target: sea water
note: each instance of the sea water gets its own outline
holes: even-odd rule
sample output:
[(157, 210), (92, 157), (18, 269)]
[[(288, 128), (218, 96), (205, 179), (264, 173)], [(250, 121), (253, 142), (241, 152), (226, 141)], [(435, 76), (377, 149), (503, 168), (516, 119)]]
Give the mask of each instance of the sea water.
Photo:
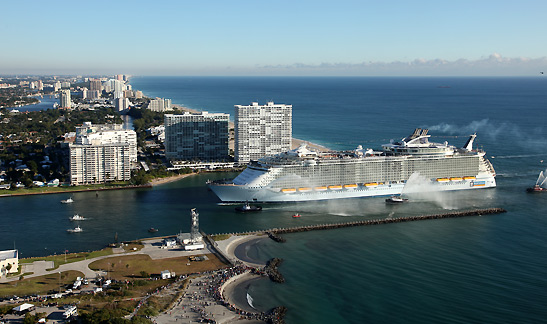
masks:
[[(218, 199), (204, 186), (205, 180), (235, 176), (231, 174), (208, 173), (149, 189), (81, 193), (9, 198), (1, 198), (0, 247), (7, 250), (15, 244), (23, 257), (100, 248), (115, 239), (126, 240), (150, 236), (147, 228), (156, 227), (163, 236), (190, 229), (189, 209), (196, 207), (200, 214), (200, 226), (206, 233), (224, 233), (281, 227), (428, 214), (471, 208), (502, 207), (509, 212), (498, 215), (394, 224), (285, 235), (287, 242), (261, 241), (249, 254), (260, 260), (278, 257), (285, 259), (280, 269), (287, 282), (283, 284), (255, 280), (247, 292), (257, 309), (266, 309), (279, 305), (288, 306), (287, 323), (538, 323), (547, 318), (547, 281), (544, 276), (547, 265), (547, 195), (526, 193), (525, 188), (533, 185), (540, 171), (546, 169), (547, 130), (546, 126), (547, 80), (543, 78), (315, 78), (142, 77), (131, 79), (131, 85), (148, 96), (170, 98), (174, 103), (196, 109), (233, 114), (233, 105), (271, 101), (293, 105), (293, 136), (337, 149), (352, 149), (359, 145), (373, 148), (410, 134), (415, 127), (429, 128), (432, 140), (462, 146), (470, 134), (477, 133), (476, 147), (484, 148), (497, 173), (498, 188), (415, 196), (407, 205), (387, 206), (381, 197), (309, 203), (264, 205), (262, 213), (236, 214), (232, 206), (218, 205)], [(67, 218), (77, 213), (89, 219), (80, 223), (84, 233), (67, 234), (66, 229), (75, 226)], [(66, 206), (59, 201), (70, 196), (76, 201)], [(303, 215), (297, 219), (291, 217), (296, 211)]]

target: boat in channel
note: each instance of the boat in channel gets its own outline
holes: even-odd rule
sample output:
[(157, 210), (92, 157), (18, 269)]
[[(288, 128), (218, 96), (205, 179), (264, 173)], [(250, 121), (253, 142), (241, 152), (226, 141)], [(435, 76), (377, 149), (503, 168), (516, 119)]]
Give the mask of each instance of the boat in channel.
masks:
[(73, 199), (69, 197), (69, 198), (65, 200), (61, 200), (61, 203), (66, 204), (70, 204), (74, 202), (74, 201)]
[(235, 211), (240, 212), (250, 212), (261, 211), (263, 207), (255, 205), (251, 205), (247, 202), (242, 206), (235, 207)]
[(80, 214), (77, 214), (73, 215), (73, 216), (69, 218), (69, 220), (74, 221), (81, 221), (86, 220), (86, 218), (82, 216), (78, 215)]
[(408, 202), (408, 200), (407, 198), (403, 198), (399, 195), (393, 195), (390, 197), (385, 199), (385, 202), (388, 204), (401, 204), (407, 202)]
[(78, 233), (83, 232), (83, 229), (80, 227), (78, 226), (72, 229), (67, 229), (67, 232), (72, 233)]
[(547, 192), (547, 188), (545, 188), (545, 186), (547, 182), (547, 178), (544, 173), (545, 172), (541, 171), (536, 182), (534, 186), (526, 189), (527, 192), (532, 193)]
[(441, 143), (430, 142), (428, 130), (417, 128), (412, 134), (400, 140), (383, 145), (381, 150), (364, 149), (360, 146), (351, 151), (314, 152), (308, 149), (304, 143), (296, 149), (250, 162), (245, 170), (234, 179), (226, 180), (209, 181), (208, 186), (219, 198), (222, 202), (288, 202), (311, 201), (347, 198), (400, 195), (412, 174), (418, 174), (429, 182), (428, 191), (441, 191), (492, 188), (496, 186), (495, 170), (483, 151), (472, 147), (477, 134), (471, 135), (463, 147), (458, 148), (445, 142)]

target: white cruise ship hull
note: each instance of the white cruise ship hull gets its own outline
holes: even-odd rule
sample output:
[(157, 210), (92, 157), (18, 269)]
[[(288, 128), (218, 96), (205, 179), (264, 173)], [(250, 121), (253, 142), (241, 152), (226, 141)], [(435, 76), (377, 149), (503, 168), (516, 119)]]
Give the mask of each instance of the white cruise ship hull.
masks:
[(492, 188), (496, 186), (496, 182), (494, 176), (490, 175), (478, 176), (472, 180), (446, 181), (447, 182), (430, 181), (427, 183), (421, 183), (416, 185), (399, 183), (400, 184), (381, 184), (371, 187), (360, 185), (355, 188), (351, 188), (319, 190), (311, 190), (303, 192), (296, 190), (293, 192), (283, 192), (280, 190), (267, 187), (259, 188), (251, 188), (245, 185), (223, 184), (208, 184), (212, 191), (219, 197), (222, 202), (246, 202), (244, 201), (275, 203), (276, 202), (290, 202), (313, 201), (334, 199), (355, 198), (406, 194), (410, 194), (414, 192), (429, 192)]

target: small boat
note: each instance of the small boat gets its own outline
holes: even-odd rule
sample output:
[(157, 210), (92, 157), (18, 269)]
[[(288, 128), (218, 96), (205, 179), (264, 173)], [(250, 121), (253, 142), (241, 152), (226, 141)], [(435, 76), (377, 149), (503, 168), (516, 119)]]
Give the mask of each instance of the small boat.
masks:
[(69, 198), (65, 200), (61, 200), (61, 203), (65, 204), (69, 204), (74, 202), (72, 198)]
[(533, 187), (527, 188), (526, 191), (530, 193), (541, 192), (547, 192), (547, 189), (539, 186), (540, 185), (536, 185)]
[(78, 226), (73, 229), (67, 229), (67, 232), (72, 233), (76, 233), (83, 232), (83, 229)]
[(299, 218), (302, 216), (298, 213), (296, 213), (291, 216), (294, 218)]
[(239, 212), (246, 212), (261, 211), (263, 207), (259, 206), (255, 206), (248, 204), (250, 203), (246, 203), (242, 206), (235, 207), (235, 210)]
[(385, 202), (391, 204), (398, 204), (403, 203), (408, 201), (408, 199), (404, 198), (403, 198), (400, 196), (394, 195), (389, 198), (385, 199)]
[(69, 218), (72, 221), (82, 221), (87, 219), (85, 218), (84, 217), (77, 214), (75, 214), (75, 215)]
[(543, 171), (541, 171), (539, 175), (535, 185), (533, 187), (529, 188), (526, 189), (527, 192), (532, 193), (543, 192), (547, 192), (547, 188), (544, 187), (544, 186), (547, 181), (547, 176), (545, 176)]
[(150, 228), (149, 227), (148, 232), (153, 233), (158, 232), (158, 229), (154, 228)]

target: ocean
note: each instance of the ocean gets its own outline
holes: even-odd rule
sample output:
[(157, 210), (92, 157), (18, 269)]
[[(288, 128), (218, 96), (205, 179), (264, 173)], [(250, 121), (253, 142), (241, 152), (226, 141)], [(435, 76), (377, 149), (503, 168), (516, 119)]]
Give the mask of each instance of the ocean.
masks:
[[(284, 235), (288, 242), (262, 241), (249, 251), (250, 256), (264, 261), (276, 256), (285, 259), (280, 269), (286, 280), (282, 285), (263, 280), (255, 281), (246, 290), (258, 310), (280, 305), (289, 306), (286, 323), (540, 323), (547, 319), (547, 253), (547, 195), (525, 193), (535, 182), (539, 172), (547, 168), (547, 112), (547, 79), (539, 77), (507, 78), (269, 77), (133, 77), (130, 81), (134, 89), (142, 90), (147, 96), (169, 98), (176, 104), (200, 110), (233, 114), (233, 105), (272, 101), (293, 105), (293, 136), (334, 149), (353, 149), (358, 145), (378, 149), (381, 144), (407, 136), (417, 127), (428, 128), (433, 140), (462, 146), (470, 134), (477, 133), (476, 145), (484, 149), (497, 172), (497, 189), (415, 195), (405, 206), (387, 206), (382, 197), (309, 203), (266, 205), (261, 213), (238, 214), (229, 206), (218, 204), (218, 199), (205, 186), (205, 180), (235, 176), (231, 173), (205, 173), (151, 189), (128, 190), (94, 193), (74, 193), (72, 205), (59, 204), (68, 194), (1, 199), (0, 249), (19, 248), (22, 257), (101, 248), (115, 239), (127, 240), (150, 236), (146, 229), (153, 227), (160, 229), (155, 235), (168, 235), (190, 229), (190, 208), (196, 207), (200, 214), (200, 226), (206, 233), (226, 233), (280, 227), (427, 214), (472, 208), (502, 207), (509, 212), (497, 215), (394, 224)], [(84, 233), (68, 234), (65, 229), (75, 226), (67, 218), (76, 213), (90, 219), (81, 223)], [(295, 211), (303, 215), (298, 219), (290, 217)]]

